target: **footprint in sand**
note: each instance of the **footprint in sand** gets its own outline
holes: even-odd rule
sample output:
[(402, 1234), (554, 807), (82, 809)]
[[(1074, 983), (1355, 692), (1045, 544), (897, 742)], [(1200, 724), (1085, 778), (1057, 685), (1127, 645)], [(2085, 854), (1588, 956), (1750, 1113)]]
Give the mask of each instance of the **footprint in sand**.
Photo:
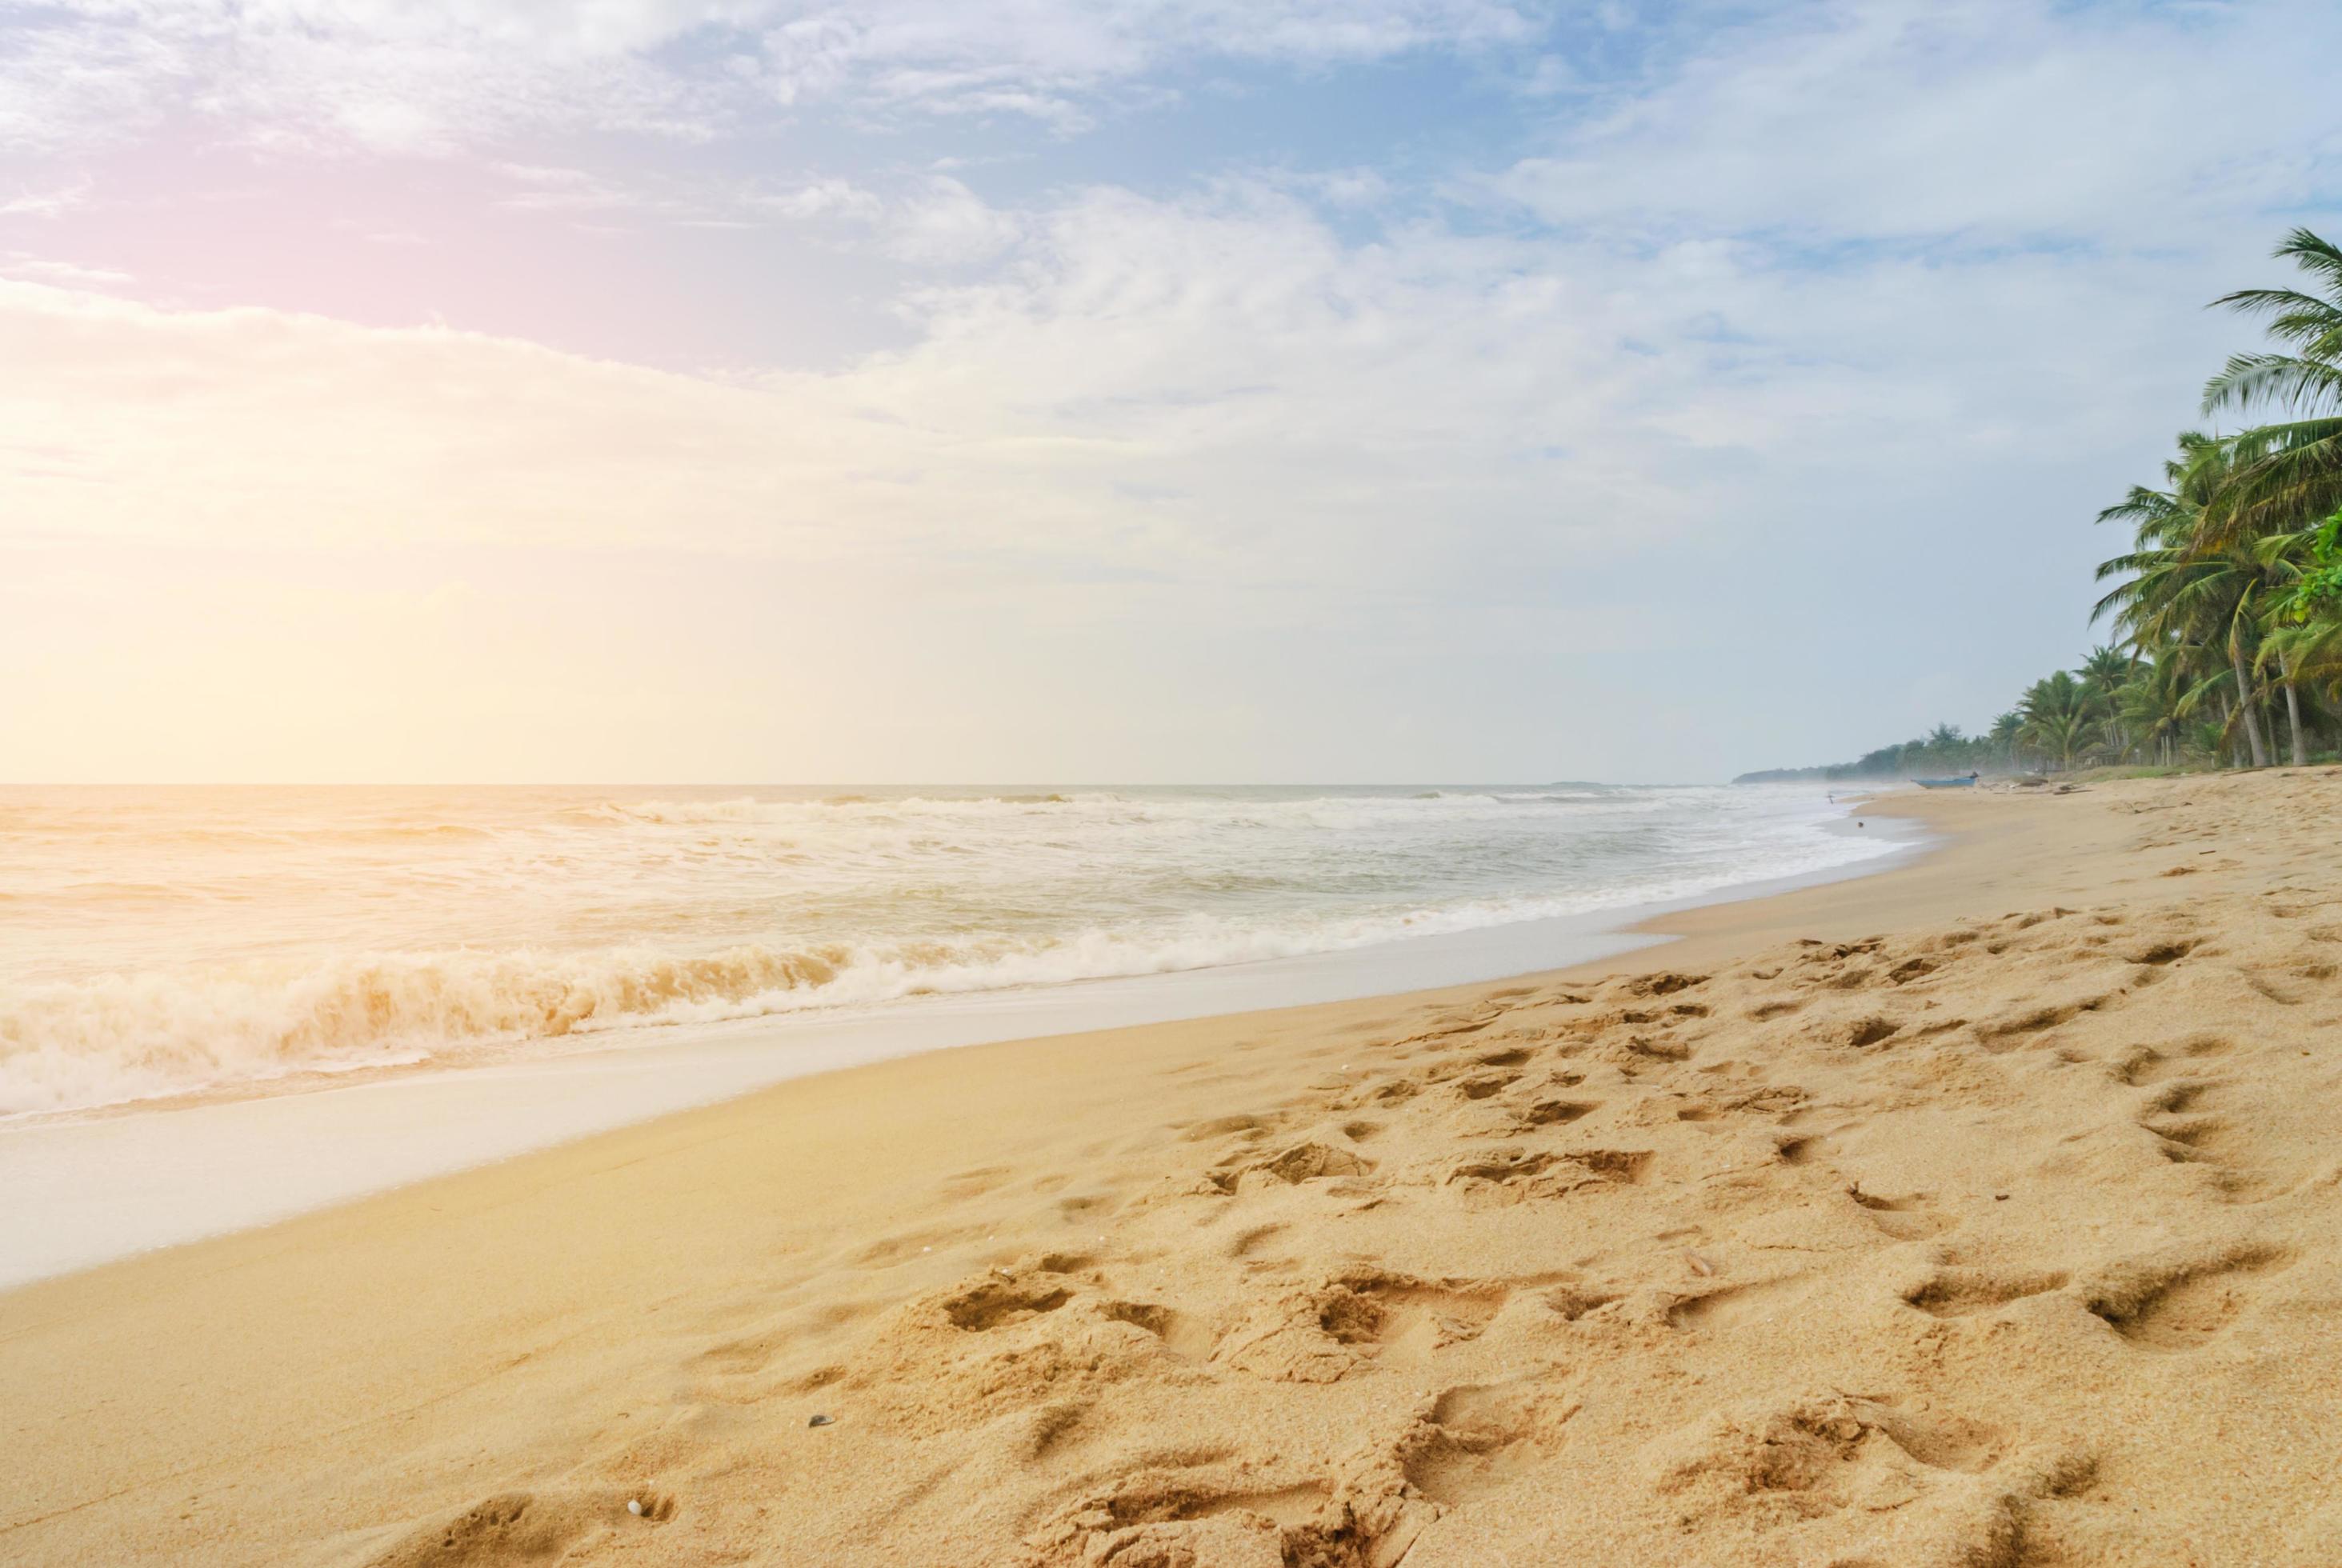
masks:
[(1600, 1102), (1556, 1098), (1537, 1101), (1521, 1109), (1517, 1114), (1517, 1124), (1521, 1129), (1562, 1125), (1576, 1122), (1600, 1108)]
[(1486, 1328), (1513, 1291), (1506, 1283), (1467, 1280), (1429, 1280), (1378, 1270), (1357, 1270), (1332, 1277), (1317, 1287), (1288, 1294), (1222, 1339), (1210, 1354), (1214, 1362), (1279, 1382), (1333, 1383), (1383, 1361), (1398, 1365), (1423, 1365), (1451, 1345), (1475, 1339)]
[(1425, 1083), (1410, 1077), (1400, 1077), (1365, 1086), (1343, 1104), (1348, 1106), (1363, 1107), (1370, 1105), (1390, 1106), (1413, 1098), (1421, 1094), (1426, 1086)]
[(1557, 1152), (1503, 1144), (1463, 1161), (1450, 1169), (1442, 1183), (1459, 1192), (1467, 1201), (1504, 1203), (1561, 1197), (1576, 1192), (1638, 1183), (1645, 1180), (1654, 1152), (1600, 1149)]
[(1302, 1475), (1280, 1479), (1274, 1468), (1249, 1469), (1207, 1463), (1186, 1469), (1146, 1468), (1126, 1474), (1106, 1488), (1083, 1496), (1026, 1537), (1034, 1568), (1066, 1568), (1105, 1563), (1140, 1564), (1226, 1564), (1228, 1568), (1277, 1568), (1287, 1562), (1356, 1561), (1327, 1554), (1347, 1525), (1343, 1511), (1331, 1506), (1332, 1489), (1325, 1481)]
[[(2227, 1125), (2219, 1116), (2157, 1114), (2152, 1110), (2139, 1118), (2138, 1124), (2157, 1140), (2161, 1153), (2173, 1163), (2218, 1163), (2218, 1148), (2227, 1141)], [(2202, 1085), (2187, 1084), (2177, 1086), (2200, 1095)]]
[(1827, 1141), (1818, 1134), (1783, 1134), (1776, 1136), (1774, 1147), (1777, 1155), (1783, 1163), (1793, 1166), (1812, 1164), (1827, 1148)]
[(1837, 1565), (1926, 1563), (2020, 1564), (2027, 1513), (2040, 1504), (2087, 1486), (2094, 1470), (2086, 1456), (2047, 1450), (2004, 1456), (2002, 1438), (1993, 1429), (1937, 1412), (1905, 1412), (1893, 1398), (1817, 1392), (1768, 1397), (1718, 1410), (1649, 1446), (1644, 1456), (1658, 1492), (1676, 1500), (1685, 1523), (1710, 1521), (1759, 1530), (1797, 1529), (1799, 1560)]
[(1522, 1385), (1464, 1385), (1439, 1393), (1421, 1423), (1401, 1442), (1401, 1469), (1408, 1487), (1444, 1509), (1451, 1510), (1507, 1487), (1534, 1462), (1534, 1451), (1524, 1451), (1524, 1441), (1538, 1433), (1541, 1405), (1534, 1392)]
[(2150, 940), (2133, 947), (2121, 954), (2127, 962), (2145, 967), (2160, 967), (2175, 964), (2193, 952), (2199, 944), (2197, 939), (2166, 939)]
[(1327, 1473), (1299, 1473), (1277, 1460), (1235, 1463), (1206, 1460), (1190, 1466), (1138, 1468), (1078, 1497), (1026, 1538), (1035, 1568), (1086, 1568), (1098, 1563), (1226, 1568), (1380, 1568), (1400, 1563), (1444, 1515), (1506, 1488), (1533, 1462), (1534, 1449), (1570, 1412), (1551, 1417), (1526, 1386), (1452, 1387), (1418, 1409), (1394, 1437), (1367, 1441)]
[(1455, 1084), (1456, 1094), (1466, 1102), (1483, 1101), (1498, 1094), (1519, 1080), (1519, 1074), (1491, 1073), (1465, 1079)]
[(2289, 1254), (2275, 1247), (2249, 1243), (2224, 1248), (2160, 1254), (2120, 1264), (2103, 1273), (2083, 1293), (2083, 1305), (2129, 1343), (2147, 1349), (2171, 1352), (2193, 1350), (2207, 1343), (2247, 1310), (2255, 1297), (2249, 1279), (2283, 1269), (2290, 1263)]
[(1954, 1319), (1993, 1312), (2012, 1303), (2061, 1289), (2070, 1277), (2064, 1272), (2001, 1272), (1947, 1265), (1902, 1294), (1903, 1302), (1937, 1318)]
[(1626, 1293), (1624, 1290), (1594, 1284), (1578, 1279), (1566, 1279), (1546, 1289), (1541, 1298), (1545, 1306), (1565, 1322), (1575, 1323), (1590, 1313), (1624, 1299)]
[(2308, 998), (2304, 989), (2265, 970), (2241, 969), (2237, 973), (2247, 986), (2267, 1000), (2281, 1006), (2291, 1007), (2302, 1005)]
[(1404, 1276), (1387, 1275), (1369, 1279), (1354, 1286), (1356, 1299), (1369, 1309), (1350, 1318), (1351, 1343), (1373, 1343), (1381, 1361), (1396, 1364), (1422, 1364), (1448, 1346), (1478, 1337), (1511, 1293), (1502, 1284), (1466, 1281), (1420, 1282)]
[(1350, 1150), (1312, 1141), (1297, 1144), (1269, 1158), (1226, 1164), (1206, 1174), (1198, 1191), (1233, 1195), (1247, 1183), (1247, 1178), (1264, 1178), (1271, 1182), (1292, 1185), (1320, 1180), (1366, 1175), (1375, 1169), (1375, 1163)]
[(2179, 1066), (2149, 1051), (2128, 1058), (2117, 1075), (2125, 1083), (2152, 1088), (2134, 1120), (2163, 1159), (2176, 1165), (2200, 1167), (2217, 1195), (2231, 1202), (2249, 1202), (2270, 1194), (2277, 1183), (2254, 1168), (2247, 1159), (2255, 1142), (2241, 1135), (2227, 1117), (2207, 1112), (2207, 1105), (2228, 1088), (2224, 1080), (2196, 1078), (2171, 1079), (2166, 1075)]
[(2199, 1060), (2226, 1054), (2234, 1049), (2234, 1042), (2224, 1035), (2206, 1032), (2159, 1047), (2147, 1045), (2136, 1046), (2117, 1062), (2113, 1070), (2118, 1082), (2133, 1088), (2155, 1084), (2185, 1068), (2185, 1060)]
[(1072, 1299), (1072, 1290), (1053, 1280), (996, 1279), (986, 1281), (946, 1299), (940, 1306), (951, 1326), (968, 1333), (984, 1333), (1056, 1311)]
[(1778, 1315), (1795, 1306), (1804, 1294), (1807, 1282), (1803, 1275), (1791, 1274), (1767, 1279), (1720, 1284), (1701, 1293), (1678, 1296), (1665, 1313), (1668, 1325), (1679, 1330), (1714, 1330)]
[(1133, 1325), (1156, 1337), (1173, 1354), (1184, 1360), (1198, 1361), (1208, 1357), (1215, 1341), (1208, 1326), (1191, 1316), (1158, 1303), (1117, 1300), (1098, 1303), (1096, 1310), (1103, 1318)]
[(1918, 1240), (1938, 1234), (1954, 1227), (1958, 1223), (1927, 1207), (1919, 1195), (1892, 1198), (1862, 1192), (1858, 1183), (1847, 1188), (1847, 1195), (1864, 1210), (1873, 1223), (1888, 1236), (1900, 1241)]
[(998, 1188), (1015, 1174), (1014, 1168), (1006, 1166), (988, 1166), (964, 1171), (946, 1179), (937, 1188), (938, 1196), (948, 1202), (961, 1201), (983, 1195)]
[(368, 1563), (368, 1568), (455, 1568), (551, 1559), (564, 1553), (587, 1537), (662, 1523), (674, 1517), (676, 1500), (661, 1491), (614, 1491), (540, 1493), (519, 1491), (492, 1496), (448, 1520), (422, 1526)]

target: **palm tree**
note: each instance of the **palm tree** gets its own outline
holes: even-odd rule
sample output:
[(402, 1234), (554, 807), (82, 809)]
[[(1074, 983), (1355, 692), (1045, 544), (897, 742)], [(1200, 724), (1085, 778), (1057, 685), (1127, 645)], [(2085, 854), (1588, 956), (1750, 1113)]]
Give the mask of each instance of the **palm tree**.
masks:
[(2187, 651), (2174, 646), (2154, 661), (2143, 663), (2117, 694), (2117, 706), (2129, 731), (2166, 765), (2175, 763), (2187, 726), (2205, 695), (2226, 677), (2219, 669), (2199, 678), (2189, 670)]
[(2263, 594), (2261, 650), (2257, 663), (2264, 666), (2274, 665), (2287, 704), (2292, 766), (2307, 766), (2307, 753), (2299, 700), (2299, 658), (2288, 656), (2289, 644), (2273, 637), (2295, 614), (2298, 596), (2296, 593), (2315, 537), (2315, 529), (2298, 529), (2267, 536), (2256, 542), (2251, 552), (2267, 583), (2279, 591)]
[(2027, 735), (2061, 771), (2071, 771), (2080, 758), (2088, 753), (2093, 724), (2088, 715), (2079, 713), (2053, 714), (2027, 723)]
[(2263, 614), (2274, 607), (2280, 578), (2247, 543), (2213, 543), (2206, 521), (2207, 507), (2231, 483), (2236, 450), (2229, 443), (2193, 431), (2178, 437), (2179, 456), (2165, 464), (2168, 491), (2134, 486), (2124, 501), (2101, 512), (2098, 522), (2128, 521), (2134, 525), (2135, 549), (2100, 564), (2098, 579), (2129, 574), (2094, 606), (2092, 620), (2110, 614), (2135, 648), (2152, 648), (2173, 643), (2216, 646), (2225, 651), (2235, 684), (2237, 706), (2253, 766), (2267, 766), (2269, 758), (2249, 670), (2257, 656)]
[(2094, 648), (2076, 672), (2083, 685), (2091, 693), (2104, 716), (2109, 747), (2117, 758), (2127, 753), (2129, 745), (2117, 696), (2129, 677), (2136, 662), (2136, 657), (2111, 647)]
[(2188, 749), (2206, 759), (2217, 762), (2224, 751), (2229, 748), (2232, 724), (2214, 718), (2197, 722), (2187, 734), (2186, 740)]
[(2089, 749), (2089, 740), (2098, 713), (2089, 690), (2067, 672), (2061, 671), (2035, 684), (2027, 693), (2019, 708), (2023, 715), (2021, 736), (2068, 772)]
[[(2307, 746), (2297, 715), (2300, 692), (2306, 687), (2331, 694), (2342, 685), (2342, 615), (2309, 613), (2297, 600), (2292, 613), (2283, 617), (2284, 624), (2270, 628), (2264, 642), (2264, 656), (2277, 666), (2283, 678), (2291, 714), (2295, 715), (2294, 760), (2297, 766), (2307, 762)], [(2342, 513), (2326, 526), (2342, 526)]]
[(2342, 506), (2342, 250), (2306, 228), (2296, 228), (2275, 251), (2276, 258), (2291, 260), (2307, 275), (2315, 293), (2290, 289), (2247, 289), (2226, 295), (2213, 303), (2267, 319), (2267, 335), (2290, 351), (2234, 355), (2205, 388), (2203, 411), (2272, 409), (2294, 415), (2290, 419), (2253, 428), (2237, 438), (2238, 459), (2230, 483), (2207, 508), (2208, 542), (2218, 545), (2289, 527)]
[(2076, 673), (2084, 684), (2104, 696), (2110, 697), (2129, 677), (2137, 662), (2137, 657), (2112, 647), (2096, 647), (2086, 658)]
[(2021, 714), (2015, 710), (2010, 710), (1997, 716), (1988, 734), (1989, 741), (2005, 754), (2013, 770), (2017, 766), (2017, 745), (2024, 721)]

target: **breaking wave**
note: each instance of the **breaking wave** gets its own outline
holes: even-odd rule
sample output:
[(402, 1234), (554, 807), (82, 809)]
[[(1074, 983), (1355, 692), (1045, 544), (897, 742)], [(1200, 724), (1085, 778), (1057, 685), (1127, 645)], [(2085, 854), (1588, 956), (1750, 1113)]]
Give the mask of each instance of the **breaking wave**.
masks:
[[(586, 814), (603, 821), (677, 826), (799, 822), (839, 813), (840, 808), (861, 808), (872, 814), (931, 815), (976, 814), (991, 809), (1083, 804), (1075, 796), (1060, 794), (1019, 794), (977, 796), (872, 796), (846, 794), (809, 800), (774, 800), (747, 796), (729, 800), (698, 801), (648, 800), (631, 803), (608, 802)], [(1096, 802), (1114, 802), (1119, 797), (1098, 796)]]
[(0, 931), (0, 1116), (39, 1114), (320, 1073), (488, 1061), (616, 1032), (1309, 955), (1390, 941), (1686, 897), (1868, 857), (1878, 835), (1832, 833), (1835, 810), (1809, 791), (1622, 789), (1561, 784), (1438, 789), (1160, 789), (608, 792), (578, 788), (0, 792), (0, 884), (11, 918)]
[(1151, 939), (1092, 930), (1060, 938), (733, 946), (696, 956), (621, 947), (576, 954), (448, 952), (353, 955), (290, 974), (236, 969), (96, 977), (88, 981), (0, 988), (0, 1117), (88, 1107), (199, 1090), (223, 1082), (406, 1064), (504, 1044), (658, 1025), (706, 1023), (905, 998), (1162, 973), (1333, 951), (1406, 936), (1460, 931), (1570, 911), (1557, 901), (1534, 899), (1295, 925), (1210, 928), (1193, 922), (1176, 934)]

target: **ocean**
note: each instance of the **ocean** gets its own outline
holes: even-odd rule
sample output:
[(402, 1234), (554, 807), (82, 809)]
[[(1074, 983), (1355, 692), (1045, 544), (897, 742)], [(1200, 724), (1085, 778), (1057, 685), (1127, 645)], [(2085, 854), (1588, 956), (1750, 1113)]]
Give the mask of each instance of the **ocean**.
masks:
[(696, 1025), (816, 1013), (836, 1015), (909, 999), (1041, 988), (1356, 952), (1431, 937), (1721, 895), (1740, 885), (1831, 872), (1892, 851), (1888, 841), (1839, 831), (1842, 812), (1815, 786), (1644, 787), (1565, 785), (1237, 788), (295, 787), (12, 787), (0, 789), (0, 1118), (22, 1119), (179, 1096), (281, 1093), (375, 1072), (481, 1065), (686, 1037)]

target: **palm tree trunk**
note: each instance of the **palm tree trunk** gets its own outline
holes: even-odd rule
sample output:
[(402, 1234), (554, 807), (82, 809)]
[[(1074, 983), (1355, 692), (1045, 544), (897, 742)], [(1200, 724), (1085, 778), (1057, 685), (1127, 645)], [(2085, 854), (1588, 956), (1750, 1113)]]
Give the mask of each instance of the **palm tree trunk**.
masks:
[(2300, 767), (2307, 765), (2307, 750), (2301, 718), (2297, 690), (2281, 657), (2278, 668), (2283, 681), (2289, 728), (2291, 763), (2293, 766)]
[(2270, 759), (2247, 679), (2247, 668), (2240, 644), (2231, 641), (2232, 664), (2252, 765), (2257, 768), (2267, 766)]

